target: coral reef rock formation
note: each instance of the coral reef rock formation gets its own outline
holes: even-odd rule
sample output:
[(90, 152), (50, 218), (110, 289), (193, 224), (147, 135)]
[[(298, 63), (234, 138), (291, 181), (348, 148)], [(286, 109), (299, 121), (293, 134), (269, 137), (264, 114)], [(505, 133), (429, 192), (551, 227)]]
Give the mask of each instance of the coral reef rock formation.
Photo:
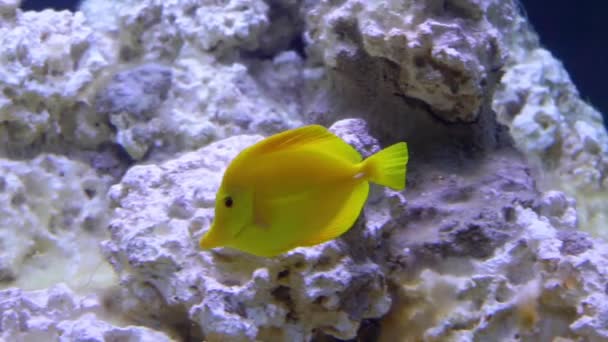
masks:
[(0, 26), (0, 102), (0, 154), (30, 154), (43, 144), (75, 143), (80, 147), (93, 148), (110, 139), (110, 126), (94, 110), (87, 98), (89, 92), (104, 69), (114, 62), (110, 44), (88, 26), (82, 13), (56, 12), (48, 10), (39, 12), (16, 10), (3, 17)]
[(514, 22), (513, 36), (509, 41), (512, 53), (499, 86), (493, 100), (493, 106), (500, 120), (509, 126), (512, 135), (519, 149), (537, 164), (542, 174), (540, 186), (547, 189), (556, 188), (565, 192), (576, 199), (581, 228), (604, 237), (608, 237), (608, 188), (608, 136), (600, 113), (583, 101), (562, 64), (547, 51), (539, 46), (538, 37), (532, 32), (522, 17)]
[(97, 94), (95, 105), (97, 113), (107, 116), (110, 121), (117, 131), (116, 142), (123, 147), (130, 156), (135, 159), (141, 159), (148, 150), (148, 146), (153, 144), (158, 135), (151, 132), (153, 126), (149, 121), (154, 117), (162, 103), (167, 97), (171, 84), (171, 69), (156, 64), (146, 64), (133, 69), (120, 72), (113, 76), (112, 80)]
[[(101, 114), (110, 115), (110, 121), (117, 132), (115, 140), (134, 160), (151, 159), (180, 151), (196, 149), (213, 141), (237, 134), (255, 133), (270, 134), (298, 125), (301, 121), (298, 115), (300, 100), (296, 89), (302, 76), (298, 70), (302, 68), (303, 61), (297, 54), (287, 51), (275, 51), (277, 46), (290, 47), (280, 41), (287, 38), (269, 38), (270, 8), (264, 1), (234, 1), (224, 4), (209, 2), (178, 1), (166, 2), (147, 0), (128, 5), (120, 1), (88, 1), (83, 4), (83, 10), (93, 21), (97, 16), (97, 9), (119, 19), (97, 22), (100, 34), (109, 39), (116, 36), (115, 31), (120, 31), (114, 50), (126, 67), (115, 74), (105, 87), (98, 90), (96, 110)], [(258, 58), (255, 51), (263, 48), (277, 54), (273, 60)], [(248, 53), (251, 58), (235, 58)]]
[(489, 340), (555, 341), (561, 338), (568, 340), (602, 341), (608, 338), (605, 322), (608, 298), (605, 290), (608, 273), (606, 252), (608, 247), (604, 241), (591, 241), (587, 234), (574, 231), (560, 231), (551, 226), (545, 217), (540, 216), (531, 210), (516, 206), (511, 214), (513, 223), (521, 228), (517, 236), (498, 249), (488, 258), (475, 262), (468, 260), (444, 260), (441, 268), (426, 269), (415, 279), (403, 281), (398, 285), (395, 303), (391, 311), (382, 322), (380, 341), (407, 341), (422, 338), (431, 341)]
[[(608, 244), (598, 236), (608, 236), (608, 138), (600, 114), (582, 100), (563, 67), (541, 44), (514, 0), (307, 1), (297, 0), (162, 1), (158, 0), (83, 0), (80, 11), (22, 11), (18, 0), (0, 0), (0, 327), (1, 341), (332, 341), (348, 339), (390, 341), (608, 341)], [(344, 236), (316, 246), (296, 249), (274, 258), (259, 258), (227, 248), (201, 251), (197, 241), (212, 223), (216, 193), (227, 165), (239, 151), (271, 134), (306, 123), (322, 123), (366, 157), (397, 141), (407, 141), (410, 149), (407, 189), (400, 193), (374, 185), (358, 222)]]
[(168, 342), (172, 340), (165, 334), (148, 328), (133, 326), (121, 327), (113, 325), (99, 318), (98, 314), (103, 313), (103, 305), (96, 296), (81, 297), (75, 294), (64, 285), (57, 285), (48, 289), (33, 291), (25, 291), (15, 288), (0, 290), (0, 339), (7, 341), (80, 341), (99, 342), (124, 340), (146, 342)]
[(394, 95), (424, 102), (435, 115), (447, 121), (475, 121), (483, 102), (493, 95), (491, 91), (496, 81), (495, 74), (502, 64), (501, 33), (497, 26), (497, 22), (508, 19), (513, 3), (501, 1), (418, 1), (405, 2), (393, 1), (377, 2), (373, 1), (313, 2), (307, 13), (307, 27), (306, 36), (312, 56), (322, 60), (329, 67), (354, 75), (355, 81), (370, 89), (377, 87), (389, 88)]
[(109, 208), (106, 196), (109, 186), (109, 177), (99, 177), (89, 166), (60, 156), (42, 155), (30, 161), (14, 161), (0, 159), (0, 200), (3, 204), (0, 209), (0, 284), (7, 286), (16, 286), (26, 289), (39, 289), (64, 281), (76, 289), (89, 291), (98, 287), (112, 285), (115, 277), (103, 259), (98, 247), (99, 240), (107, 236), (106, 228), (109, 217)]
[[(157, 319), (159, 312), (184, 311), (176, 317), (187, 317), (199, 326), (202, 334), (211, 340), (296, 340), (309, 339), (315, 330), (342, 339), (355, 338), (361, 320), (369, 318), (379, 318), (388, 311), (391, 302), (384, 273), (379, 266), (367, 257), (365, 249), (354, 249), (342, 240), (332, 241), (313, 248), (300, 248), (274, 259), (259, 258), (231, 250), (226, 250), (198, 253), (198, 239), (213, 219), (214, 196), (219, 186), (223, 170), (238, 151), (259, 140), (260, 136), (235, 136), (212, 144), (197, 151), (188, 153), (159, 165), (144, 165), (131, 168), (120, 183), (112, 187), (110, 195), (115, 207), (115, 215), (110, 225), (113, 238), (103, 246), (121, 277), (121, 283), (132, 291), (128, 295), (139, 299), (138, 303), (129, 303), (130, 307), (123, 309), (136, 311), (141, 316), (147, 314), (149, 319)], [(377, 236), (357, 229), (359, 236), (352, 241), (372, 243)]]

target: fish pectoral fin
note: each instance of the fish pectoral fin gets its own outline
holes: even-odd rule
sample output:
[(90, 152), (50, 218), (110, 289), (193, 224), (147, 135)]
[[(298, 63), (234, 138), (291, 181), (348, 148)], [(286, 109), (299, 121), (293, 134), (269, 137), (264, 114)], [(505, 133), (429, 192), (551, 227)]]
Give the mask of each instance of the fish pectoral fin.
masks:
[(257, 229), (262, 230), (268, 230), (270, 227), (271, 216), (270, 215), (271, 209), (266, 201), (259, 197), (258, 193), (254, 193), (254, 197), (253, 202), (254, 200), (253, 211), (253, 224)]
[(253, 226), (259, 230), (263, 230), (265, 231), (269, 229), (270, 228), (270, 224), (266, 221), (256, 216), (254, 220), (254, 222)]
[(313, 246), (333, 239), (343, 234), (351, 228), (360, 214), (369, 192), (369, 183), (365, 181), (357, 185), (341, 209), (325, 228), (302, 242), (300, 246)]
[(261, 230), (268, 230), (270, 227), (270, 221), (268, 215), (268, 210), (265, 210), (258, 205), (254, 207), (253, 216), (253, 226)]

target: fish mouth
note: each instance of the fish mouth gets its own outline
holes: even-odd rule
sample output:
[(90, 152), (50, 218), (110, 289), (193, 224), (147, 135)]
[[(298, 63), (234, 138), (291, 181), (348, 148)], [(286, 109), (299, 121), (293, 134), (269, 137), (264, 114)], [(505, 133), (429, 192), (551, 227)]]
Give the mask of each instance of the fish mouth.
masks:
[(232, 236), (227, 229), (216, 221), (214, 221), (211, 226), (211, 227), (199, 241), (199, 245), (201, 249), (209, 249), (219, 247), (227, 246), (242, 233), (244, 232), (246, 225), (244, 225)]
[(225, 243), (224, 238), (220, 232), (223, 230), (219, 229), (214, 222), (211, 227), (199, 241), (199, 245), (201, 249), (209, 249), (221, 246)]

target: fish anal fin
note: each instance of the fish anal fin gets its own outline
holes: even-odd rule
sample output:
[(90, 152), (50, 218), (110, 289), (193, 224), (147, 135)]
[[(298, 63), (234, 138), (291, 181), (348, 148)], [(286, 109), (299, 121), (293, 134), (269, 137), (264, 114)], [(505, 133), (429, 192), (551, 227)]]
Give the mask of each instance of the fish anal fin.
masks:
[(362, 160), (361, 155), (351, 146), (322, 126), (318, 125), (308, 125), (279, 133), (268, 138), (250, 147), (248, 151), (252, 156), (290, 149), (311, 147), (326, 153), (330, 153), (340, 158), (356, 163)]
[(329, 223), (324, 229), (299, 244), (302, 246), (313, 246), (333, 239), (343, 234), (351, 228), (360, 214), (369, 192), (369, 182), (363, 181), (357, 185), (339, 212)]

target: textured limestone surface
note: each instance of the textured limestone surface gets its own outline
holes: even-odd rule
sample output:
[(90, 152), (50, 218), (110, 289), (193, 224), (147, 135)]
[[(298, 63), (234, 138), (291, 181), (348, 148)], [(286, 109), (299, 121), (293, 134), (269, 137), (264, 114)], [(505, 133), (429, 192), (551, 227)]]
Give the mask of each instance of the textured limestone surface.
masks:
[[(509, 1), (413, 1), (409, 3), (349, 1), (344, 3), (314, 2), (307, 8), (307, 49), (311, 60), (318, 59), (331, 68), (328, 81), (318, 96), (305, 106), (312, 120), (330, 124), (332, 119), (354, 115), (366, 117), (372, 127), (379, 127), (391, 137), (417, 139), (429, 115), (449, 121), (471, 121), (484, 127), (485, 113), (494, 110), (500, 122), (506, 125), (515, 144), (533, 164), (539, 186), (544, 190), (561, 190), (577, 201), (580, 228), (606, 238), (608, 191), (608, 136), (600, 114), (581, 99), (562, 64), (540, 45), (537, 36), (517, 9), (517, 3)], [(429, 134), (439, 135), (439, 127), (431, 122)], [(446, 63), (452, 59), (459, 62)], [(494, 131), (485, 127), (486, 132)]]
[(114, 325), (100, 318), (104, 314), (103, 304), (97, 296), (80, 296), (74, 293), (66, 285), (57, 285), (47, 289), (32, 291), (26, 291), (16, 288), (0, 290), (0, 341), (86, 341), (93, 342), (116, 341), (167, 342), (172, 340), (163, 333), (145, 327), (127, 326), (123, 327)]
[[(22, 12), (16, 0), (0, 0), (0, 233), (0, 340), (131, 341), (332, 341), (349, 339), (391, 341), (496, 341), (607, 340), (608, 299), (606, 295), (608, 250), (605, 242), (578, 229), (605, 235), (608, 140), (599, 114), (582, 101), (562, 65), (543, 49), (514, 1), (488, 0), (337, 1), (259, 0), (202, 1), (182, 0), (85, 0), (81, 12)], [(310, 248), (300, 248), (272, 259), (254, 257), (229, 249), (199, 252), (196, 242), (211, 224), (215, 192), (228, 162), (240, 150), (270, 134), (305, 123), (322, 123), (367, 156), (400, 139), (409, 142), (408, 188), (400, 193), (374, 186), (360, 219), (344, 237)]]
[[(341, 239), (311, 248), (300, 248), (274, 259), (257, 258), (231, 249), (198, 253), (197, 241), (213, 220), (214, 194), (219, 187), (223, 170), (238, 151), (261, 139), (257, 136), (235, 136), (157, 165), (144, 165), (131, 168), (120, 183), (109, 191), (116, 212), (110, 226), (112, 237), (103, 247), (121, 278), (121, 282), (130, 292), (126, 295), (138, 299), (122, 309), (137, 312), (141, 319), (158, 319), (159, 312), (175, 312), (172, 317), (187, 318), (199, 329), (190, 331), (190, 337), (203, 336), (211, 340), (277, 340), (294, 341), (311, 339), (314, 331), (344, 339), (355, 338), (361, 319), (380, 317), (388, 311), (391, 301), (387, 291), (386, 278), (379, 265), (366, 256), (364, 249), (352, 249)], [(371, 243), (380, 234), (357, 230), (352, 238), (360, 243)], [(359, 123), (358, 134), (364, 133)], [(337, 127), (338, 132), (347, 130)]]
[[(236, 136), (158, 165), (135, 166), (110, 193), (116, 213), (111, 225), (112, 239), (103, 246), (126, 289), (120, 311), (135, 312), (150, 325), (158, 324), (158, 312), (169, 330), (181, 331), (184, 339), (276, 340), (282, 341), (373, 336), (383, 341), (518, 339), (526, 341), (549, 340), (557, 336), (599, 341), (606, 337), (602, 322), (604, 313), (607, 254), (605, 245), (576, 230), (573, 203), (562, 193), (554, 191), (539, 195), (523, 158), (510, 147), (497, 148), (492, 155), (460, 156), (450, 159), (435, 156), (418, 157), (417, 168), (410, 171), (408, 191), (404, 193), (376, 189), (356, 226), (341, 238), (313, 248), (300, 248), (274, 259), (257, 258), (229, 249), (197, 253), (196, 241), (209, 226), (222, 168), (239, 149), (260, 140), (260, 136)], [(364, 120), (343, 120), (330, 128), (366, 155), (378, 150), (378, 141), (368, 135)], [(190, 321), (188, 330), (178, 330), (184, 319)]]
[[(202, 52), (209, 52), (216, 55), (232, 54), (239, 50), (252, 50), (258, 47), (261, 36), (267, 28), (269, 21), (268, 14), (269, 6), (262, 0), (233, 0), (223, 3), (208, 1), (199, 2), (178, 0), (172, 1), (142, 0), (133, 2), (133, 6), (114, 5), (119, 19), (120, 41), (120, 54), (123, 59), (128, 60), (143, 57), (147, 59), (175, 59), (183, 45), (188, 45)], [(96, 18), (94, 7), (99, 6), (106, 7), (105, 2), (118, 4), (122, 1), (92, 1), (87, 6), (93, 10), (89, 15)], [(115, 29), (112, 25), (105, 29)]]
[(393, 95), (421, 102), (435, 115), (447, 121), (472, 121), (476, 119), (483, 104), (491, 96), (496, 80), (495, 75), (502, 63), (504, 51), (500, 43), (501, 37), (500, 25), (514, 13), (514, 4), (508, 1), (379, 1), (312, 2), (306, 13), (306, 37), (310, 53), (330, 67), (342, 72), (353, 74), (356, 82), (373, 92), (375, 87), (389, 88)]
[(557, 230), (549, 224), (547, 217), (540, 216), (530, 209), (516, 206), (511, 214), (513, 223), (521, 228), (515, 238), (496, 250), (494, 254), (482, 260), (470, 260), (464, 259), (444, 260), (442, 267), (423, 270), (416, 279), (406, 280), (398, 285), (395, 305), (381, 324), (379, 341), (408, 341), (422, 338), (429, 341), (483, 341), (487, 340), (514, 341), (549, 341), (564, 340), (603, 341), (608, 338), (605, 321), (608, 312), (606, 286), (608, 271), (606, 242), (591, 239), (588, 234), (573, 230)]
[(81, 148), (92, 148), (110, 139), (110, 127), (92, 108), (87, 96), (106, 67), (114, 60), (110, 44), (88, 26), (82, 13), (56, 12), (49, 10), (39, 12), (15, 10), (9, 12), (10, 4), (2, 6), (4, 15), (0, 21), (0, 105), (0, 153), (15, 155), (30, 155), (43, 149), (50, 150), (55, 146), (63, 144), (76, 144)]
[[(163, 2), (151, 1), (114, 3), (104, 1), (84, 4), (85, 12), (24, 12), (5, 5), (7, 18), (0, 23), (0, 90), (0, 124), (1, 152), (13, 156), (32, 156), (41, 151), (60, 153), (89, 150), (116, 144), (132, 159), (139, 160), (197, 148), (215, 140), (239, 133), (273, 133), (298, 125), (299, 96), (296, 91), (284, 96), (303, 77), (298, 70), (303, 62), (297, 54), (285, 52), (273, 59), (235, 58), (229, 56), (242, 49), (255, 51), (268, 22), (268, 6), (263, 2), (235, 2), (225, 6), (184, 1)], [(264, 46), (280, 46), (281, 36), (270, 40), (266, 37)], [(97, 22), (100, 13), (105, 11), (116, 19)]]
[(502, 79), (493, 100), (493, 106), (500, 120), (509, 126), (512, 135), (519, 149), (535, 162), (540, 170), (539, 182), (544, 189), (556, 188), (565, 192), (576, 200), (581, 228), (603, 237), (608, 238), (608, 136), (600, 113), (581, 99), (579, 93), (561, 62), (554, 58), (550, 52), (539, 46), (538, 38), (521, 17), (514, 22), (515, 27), (509, 42), (513, 51), (507, 65), (505, 74)]
[(108, 235), (106, 229), (110, 213), (106, 195), (111, 180), (110, 176), (100, 176), (88, 165), (57, 155), (44, 154), (28, 161), (0, 160), (0, 258), (0, 341), (104, 341), (118, 339), (133, 339), (137, 341), (170, 341), (164, 334), (142, 327), (127, 327), (117, 326), (107, 322), (120, 320), (107, 320), (103, 303), (107, 290), (116, 286), (116, 276), (102, 255), (98, 242)]
[(121, 58), (127, 61), (142, 58), (148, 60), (173, 60), (179, 53), (182, 46), (189, 46), (201, 52), (231, 59), (242, 54), (259, 53), (265, 56), (271, 56), (290, 49), (302, 30), (303, 20), (299, 12), (301, 1), (295, 0), (284, 1), (240, 0), (232, 0), (223, 2), (179, 0), (166, 1), (150, 0), (86, 0), (79, 6), (86, 16), (95, 19), (91, 24), (100, 30), (113, 34), (119, 31), (120, 51)]
[(79, 162), (55, 155), (42, 155), (30, 161), (16, 161), (0, 159), (0, 259), (0, 285), (3, 289), (8, 286), (16, 286), (27, 290), (45, 288), (63, 280), (75, 290), (90, 291), (96, 288), (112, 285), (115, 280), (113, 273), (103, 258), (98, 247), (99, 240), (108, 235), (106, 229), (110, 214), (106, 194), (109, 187), (109, 177), (99, 177), (92, 168)]
[[(141, 1), (128, 5), (119, 1), (87, 1), (83, 6), (84, 13), (94, 20), (98, 15), (97, 8), (117, 18), (118, 28), (108, 23), (98, 23), (100, 31), (111, 38), (119, 31), (116, 47), (120, 60), (132, 66), (118, 72), (97, 94), (96, 111), (110, 116), (110, 121), (117, 131), (115, 140), (134, 159), (154, 158), (156, 154), (166, 154), (195, 149), (218, 139), (241, 133), (273, 133), (298, 125), (301, 121), (297, 115), (299, 108), (298, 90), (292, 91), (301, 78), (302, 59), (293, 52), (285, 51), (270, 59), (234, 58), (238, 53), (260, 49), (271, 50), (287, 38), (270, 39), (268, 34), (269, 18), (269, 7), (264, 1), (232, 1), (222, 5), (211, 2), (171, 1)], [(142, 92), (147, 100), (141, 101)]]
[[(197, 148), (216, 140), (238, 133), (256, 132), (268, 134), (296, 126), (300, 121), (295, 114), (299, 108), (297, 93), (284, 94), (295, 87), (300, 76), (296, 69), (302, 65), (302, 60), (294, 53), (287, 52), (271, 60), (249, 65), (242, 63), (221, 63), (213, 57), (184, 47), (181, 55), (170, 66), (157, 63), (147, 63), (117, 72), (97, 93), (95, 103), (97, 114), (106, 116), (116, 131), (116, 143), (123, 147), (131, 158), (138, 160)], [(257, 83), (262, 80), (270, 84), (266, 87)], [(249, 67), (256, 67), (257, 72), (250, 71)]]

